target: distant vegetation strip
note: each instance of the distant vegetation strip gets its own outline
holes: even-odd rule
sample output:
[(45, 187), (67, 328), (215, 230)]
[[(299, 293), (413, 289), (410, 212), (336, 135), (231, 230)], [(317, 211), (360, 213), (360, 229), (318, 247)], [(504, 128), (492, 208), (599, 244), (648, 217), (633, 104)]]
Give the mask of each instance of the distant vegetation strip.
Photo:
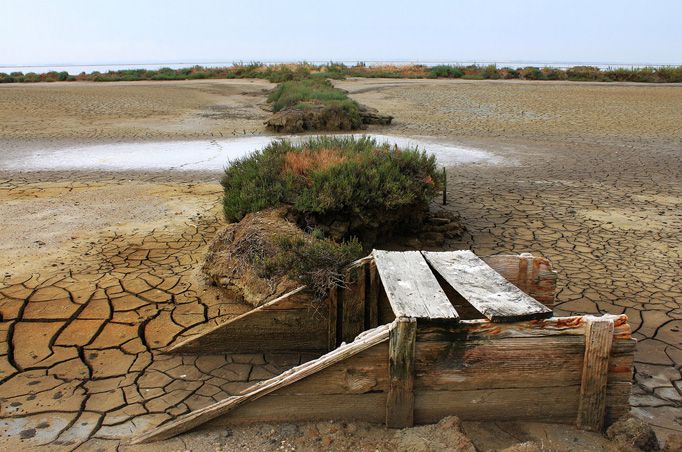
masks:
[(653, 83), (665, 83), (682, 82), (682, 66), (675, 66), (602, 69), (590, 66), (577, 66), (566, 69), (546, 67), (525, 67), (519, 68), (473, 65), (464, 66), (452, 65), (427, 66), (423, 65), (387, 65), (371, 66), (361, 63), (351, 66), (334, 62), (318, 65), (307, 63), (269, 65), (257, 62), (251, 63), (237, 63), (227, 67), (208, 67), (196, 66), (180, 69), (162, 68), (157, 70), (137, 69), (84, 73), (72, 76), (66, 72), (29, 73), (13, 72), (8, 74), (0, 72), (0, 83), (22, 83), (68, 81), (94, 81), (98, 82), (117, 81), (215, 79), (228, 79), (261, 78), (277, 83), (314, 77), (341, 79), (349, 77), (382, 78), (441, 78), (486, 79), (560, 80), (613, 82), (622, 81)]

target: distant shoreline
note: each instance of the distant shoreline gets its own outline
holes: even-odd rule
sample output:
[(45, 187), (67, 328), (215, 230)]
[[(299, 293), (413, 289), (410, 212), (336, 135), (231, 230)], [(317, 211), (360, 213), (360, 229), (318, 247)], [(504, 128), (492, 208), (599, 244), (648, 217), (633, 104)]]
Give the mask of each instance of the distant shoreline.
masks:
[[(532, 66), (542, 68), (548, 67), (562, 69), (566, 69), (577, 66), (592, 66), (603, 70), (611, 68), (624, 68), (628, 69), (650, 67), (656, 68), (676, 66), (680, 64), (644, 63), (632, 63), (569, 61), (521, 60), (496, 61), (462, 60), (398, 60), (342, 60), (337, 62), (348, 66), (352, 66), (362, 62), (369, 66), (394, 65), (398, 66), (407, 65), (423, 65), (429, 67), (440, 65), (467, 66), (474, 65), (482, 66), (493, 65), (500, 67), (523, 67)], [(156, 70), (166, 67), (177, 69), (198, 66), (209, 68), (228, 67), (235, 65), (234, 61), (178, 61), (174, 62), (139, 62), (93, 63), (80, 64), (76, 63), (56, 63), (24, 65), (0, 64), (0, 73), (7, 73), (19, 71), (25, 73), (29, 72), (44, 73), (52, 71), (58, 72), (65, 71), (72, 75), (77, 75), (83, 72), (90, 73), (94, 71), (100, 72), (137, 69)], [(261, 62), (266, 65), (293, 64), (299, 64), (303, 61), (267, 60)], [(304, 62), (316, 65), (324, 65), (334, 60), (312, 60)]]
[[(96, 66), (65, 66), (62, 71), (26, 72), (13, 68), (0, 68), (0, 83), (31, 83), (65, 81), (88, 81), (101, 82), (157, 80), (230, 79), (256, 78), (278, 83), (290, 80), (315, 77), (335, 79), (344, 79), (349, 77), (411, 79), (458, 79), (487, 80), (506, 79), (510, 80), (559, 81), (634, 82), (649, 83), (682, 83), (682, 66), (603, 67), (591, 65), (578, 65), (562, 68), (557, 66), (524, 64), (520, 63), (507, 65), (495, 64), (432, 64), (425, 63), (377, 64), (359, 62), (349, 65), (343, 62), (274, 64), (258, 62), (246, 63), (235, 63), (229, 66), (205, 66), (199, 65), (175, 68), (168, 66), (153, 69), (141, 67), (126, 69), (116, 69), (116, 65), (99, 67), (107, 72), (93, 70)], [(48, 67), (33, 67), (42, 71)], [(77, 70), (83, 70), (76, 75), (72, 73)], [(86, 67), (91, 71), (85, 72)]]

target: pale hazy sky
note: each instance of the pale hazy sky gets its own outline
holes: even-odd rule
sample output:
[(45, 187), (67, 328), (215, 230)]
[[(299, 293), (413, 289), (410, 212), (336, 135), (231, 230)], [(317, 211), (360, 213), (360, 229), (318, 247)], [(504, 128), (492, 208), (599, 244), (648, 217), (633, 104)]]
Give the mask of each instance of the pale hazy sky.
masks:
[(0, 0), (0, 65), (172, 62), (192, 62), (270, 60), (290, 61), (313, 60), (529, 61), (682, 64), (682, 0), (485, 0), (358, 1), (354, 0), (319, 1), (289, 0), (268, 1), (168, 0)]

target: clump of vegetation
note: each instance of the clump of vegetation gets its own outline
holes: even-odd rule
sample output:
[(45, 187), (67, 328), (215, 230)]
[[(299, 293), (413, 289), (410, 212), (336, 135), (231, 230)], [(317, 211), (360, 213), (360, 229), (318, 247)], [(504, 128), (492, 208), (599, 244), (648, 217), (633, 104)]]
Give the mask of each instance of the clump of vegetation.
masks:
[(364, 255), (363, 247), (358, 240), (354, 238), (340, 243), (313, 234), (312, 240), (301, 236), (293, 237), (284, 236), (276, 237), (277, 251), (273, 256), (266, 257), (257, 264), (257, 268), (261, 272), (261, 276), (270, 279), (285, 276), (311, 289), (319, 298), (323, 298), (331, 289), (342, 285), (344, 280), (344, 269), (351, 263)]
[(429, 202), (440, 188), (435, 158), (417, 149), (403, 149), (378, 142), (372, 138), (332, 137), (317, 137), (298, 145), (282, 140), (272, 143), (262, 150), (234, 162), (227, 168), (221, 182), (224, 188), (224, 215), (230, 221), (240, 221), (247, 213), (277, 206), (287, 206), (291, 219), (305, 230), (317, 228), (327, 236), (338, 241), (356, 236), (364, 243), (373, 244), (379, 234), (384, 237), (405, 228), (418, 228), (423, 220)]
[(359, 118), (358, 104), (349, 98), (346, 92), (334, 87), (329, 80), (316, 78), (291, 81), (286, 81), (278, 85), (268, 96), (268, 102), (272, 103), (272, 110), (276, 112), (289, 107), (306, 108), (306, 105), (316, 104), (331, 105), (338, 105), (350, 110), (355, 110)]

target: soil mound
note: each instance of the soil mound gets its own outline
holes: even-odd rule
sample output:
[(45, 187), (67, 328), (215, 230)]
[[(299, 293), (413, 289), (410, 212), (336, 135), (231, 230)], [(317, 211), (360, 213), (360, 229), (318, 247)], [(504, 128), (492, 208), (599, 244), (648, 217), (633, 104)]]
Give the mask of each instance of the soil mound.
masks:
[(285, 276), (274, 278), (266, 276), (253, 263), (277, 253), (278, 247), (275, 242), (278, 237), (302, 237), (306, 235), (296, 225), (284, 220), (285, 208), (266, 210), (248, 214), (239, 223), (231, 223), (218, 232), (211, 243), (202, 269), (204, 273), (214, 285), (241, 295), (244, 301), (254, 306), (260, 305), (301, 285)]
[(283, 109), (276, 113), (264, 123), (271, 130), (281, 133), (299, 133), (309, 131), (348, 131), (362, 129), (366, 129), (368, 124), (390, 125), (393, 117), (389, 115), (382, 115), (375, 109), (360, 104), (358, 112), (351, 112), (339, 105), (330, 105), (311, 103), (306, 103), (304, 108), (298, 105)]

